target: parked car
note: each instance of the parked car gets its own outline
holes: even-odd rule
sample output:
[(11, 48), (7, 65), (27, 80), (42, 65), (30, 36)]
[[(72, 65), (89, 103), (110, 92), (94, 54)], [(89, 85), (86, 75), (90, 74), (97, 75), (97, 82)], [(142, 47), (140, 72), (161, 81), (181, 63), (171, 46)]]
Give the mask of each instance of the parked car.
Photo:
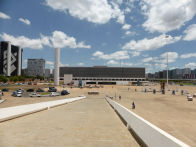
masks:
[(34, 89), (28, 89), (25, 91), (30, 92), (34, 92)]
[(70, 94), (69, 90), (62, 90), (61, 93), (61, 95), (66, 95)]
[(60, 93), (56, 92), (51, 92), (50, 96), (60, 96)]
[(28, 95), (31, 97), (41, 97), (41, 95), (36, 93), (32, 93)]
[(12, 96), (19, 97), (23, 96), (22, 95), (22, 92), (20, 91), (14, 91), (12, 94)]
[(49, 87), (49, 89), (52, 89), (56, 87), (54, 87)]
[(15, 91), (21, 91), (23, 94), (24, 90), (24, 89), (21, 88)]
[(57, 89), (55, 88), (49, 88), (48, 92), (57, 92)]
[(1, 90), (4, 92), (9, 92), (9, 89), (5, 88)]
[(44, 90), (40, 88), (35, 91), (37, 92), (44, 92)]

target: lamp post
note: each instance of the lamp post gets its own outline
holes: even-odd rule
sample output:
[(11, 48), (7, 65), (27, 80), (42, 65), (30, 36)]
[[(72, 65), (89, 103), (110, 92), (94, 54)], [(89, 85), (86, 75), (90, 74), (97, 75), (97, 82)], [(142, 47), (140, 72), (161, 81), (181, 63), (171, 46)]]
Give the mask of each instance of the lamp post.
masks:
[[(166, 41), (166, 45), (167, 57), (167, 90), (168, 88), (168, 52), (167, 41)], [(165, 37), (166, 39), (170, 36), (167, 35)]]

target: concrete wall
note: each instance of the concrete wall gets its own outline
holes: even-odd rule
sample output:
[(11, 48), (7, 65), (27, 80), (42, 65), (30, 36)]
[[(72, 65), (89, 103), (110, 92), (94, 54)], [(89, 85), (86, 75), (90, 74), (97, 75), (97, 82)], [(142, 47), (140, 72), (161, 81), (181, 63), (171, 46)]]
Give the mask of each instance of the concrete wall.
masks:
[(106, 99), (108, 102), (119, 114), (127, 123), (127, 124), (147, 146), (152, 147), (189, 147), (189, 146), (164, 131), (147, 121), (142, 118), (129, 110), (123, 106), (114, 101), (107, 97), (106, 98)]
[(0, 108), (0, 122), (6, 121), (8, 120), (22, 116), (33, 113), (48, 109), (54, 107), (68, 103), (79, 100), (86, 98), (84, 95), (83, 97), (79, 97), (66, 99), (51, 101), (38, 103), (25, 105), (18, 106), (5, 108)]
[(72, 79), (73, 75), (71, 74), (65, 74), (64, 77), (64, 84), (67, 84), (72, 82)]

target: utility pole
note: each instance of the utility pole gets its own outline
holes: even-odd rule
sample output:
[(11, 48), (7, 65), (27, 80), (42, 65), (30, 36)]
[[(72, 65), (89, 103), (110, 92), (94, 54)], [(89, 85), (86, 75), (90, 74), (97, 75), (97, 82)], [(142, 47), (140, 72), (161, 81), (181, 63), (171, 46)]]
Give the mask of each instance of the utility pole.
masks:
[[(167, 90), (168, 88), (168, 53), (167, 40), (166, 41), (166, 45), (167, 57)], [(166, 40), (169, 36), (167, 35), (165, 36)]]

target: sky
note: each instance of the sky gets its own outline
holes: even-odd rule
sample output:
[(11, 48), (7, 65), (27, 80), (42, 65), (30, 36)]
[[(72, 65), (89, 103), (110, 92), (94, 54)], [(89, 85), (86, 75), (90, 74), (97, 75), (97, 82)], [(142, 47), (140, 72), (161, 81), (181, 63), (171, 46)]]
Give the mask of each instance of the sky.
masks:
[(27, 67), (27, 59), (34, 58), (42, 58), (46, 60), (46, 67), (52, 69), (54, 65), (54, 48), (60, 48), (60, 60), (61, 66), (93, 66), (138, 67), (145, 67), (147, 72), (153, 72), (166, 69), (168, 54), (168, 63), (169, 69), (180, 68), (187, 68), (196, 69), (196, 0), (104, 0), (16, 0), (0, 0), (0, 41), (9, 41), (14, 45), (20, 45), (23, 49), (23, 68)]

